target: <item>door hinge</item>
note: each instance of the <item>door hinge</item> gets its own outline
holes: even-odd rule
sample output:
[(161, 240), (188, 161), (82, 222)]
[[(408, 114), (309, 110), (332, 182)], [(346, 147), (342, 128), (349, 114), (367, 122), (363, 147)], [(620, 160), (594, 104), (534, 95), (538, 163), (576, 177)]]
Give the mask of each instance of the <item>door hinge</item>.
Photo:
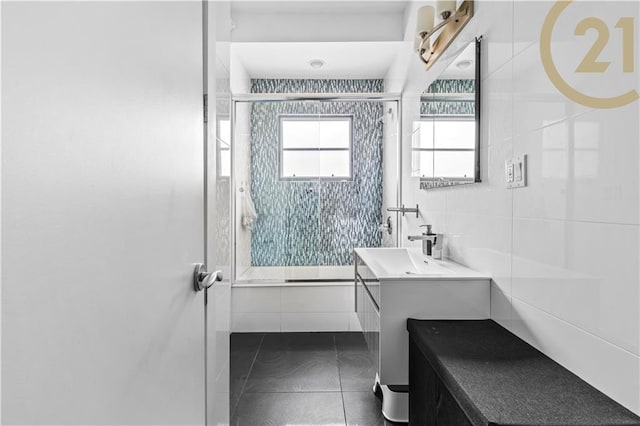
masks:
[(204, 119), (204, 123), (208, 123), (208, 96), (209, 95), (205, 94), (203, 96), (203, 103)]

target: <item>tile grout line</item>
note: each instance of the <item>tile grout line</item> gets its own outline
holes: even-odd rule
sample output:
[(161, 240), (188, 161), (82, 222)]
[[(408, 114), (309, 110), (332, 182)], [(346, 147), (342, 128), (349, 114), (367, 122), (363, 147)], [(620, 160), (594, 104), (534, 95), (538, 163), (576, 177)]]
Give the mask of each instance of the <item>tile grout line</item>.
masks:
[(338, 374), (340, 389), (340, 395), (342, 403), (344, 422), (345, 426), (347, 425), (346, 406), (345, 406), (343, 389), (342, 386), (342, 381), (339, 357), (336, 339), (335, 332), (333, 335), (334, 350), (335, 350)]
[(259, 352), (265, 337), (265, 334), (263, 333), (250, 366), (247, 373), (247, 376), (242, 385), (241, 388), (237, 403), (234, 409), (231, 417), (234, 417), (242, 399), (244, 395), (246, 386)]

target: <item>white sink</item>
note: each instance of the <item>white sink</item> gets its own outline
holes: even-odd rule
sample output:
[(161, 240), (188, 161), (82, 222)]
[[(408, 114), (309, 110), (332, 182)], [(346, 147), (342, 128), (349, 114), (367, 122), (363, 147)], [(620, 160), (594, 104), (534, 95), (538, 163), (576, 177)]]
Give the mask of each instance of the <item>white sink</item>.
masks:
[(397, 280), (414, 280), (438, 278), (443, 279), (459, 279), (487, 277), (483, 275), (450, 261), (436, 260), (424, 255), (420, 249), (410, 248), (356, 248), (356, 252), (369, 267), (375, 276), (380, 280), (390, 279)]
[(414, 250), (410, 250), (406, 248), (377, 248), (373, 249), (364, 249), (368, 255), (369, 265), (382, 274), (390, 276), (417, 275), (430, 275), (448, 273), (452, 273), (449, 269), (422, 255)]

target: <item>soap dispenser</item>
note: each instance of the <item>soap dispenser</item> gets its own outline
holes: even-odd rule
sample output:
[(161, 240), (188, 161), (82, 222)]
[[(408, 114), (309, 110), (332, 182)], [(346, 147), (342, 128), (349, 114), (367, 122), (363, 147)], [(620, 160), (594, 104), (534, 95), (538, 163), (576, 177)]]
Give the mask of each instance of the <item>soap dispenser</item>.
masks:
[(432, 225), (429, 224), (425, 225), (420, 225), (420, 227), (426, 227), (426, 231), (423, 235), (430, 238), (425, 238), (423, 241), (423, 245), (426, 245), (426, 251), (424, 246), (423, 249), (423, 253), (429, 256), (433, 257), (433, 250), (437, 243), (437, 234), (432, 231)]

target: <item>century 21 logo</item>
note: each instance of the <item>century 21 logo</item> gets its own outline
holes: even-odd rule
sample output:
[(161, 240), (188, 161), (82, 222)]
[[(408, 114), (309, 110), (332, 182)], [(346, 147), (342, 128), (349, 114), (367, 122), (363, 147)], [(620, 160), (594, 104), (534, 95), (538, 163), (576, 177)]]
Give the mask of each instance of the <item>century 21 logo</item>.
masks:
[[(540, 52), (543, 65), (548, 76), (557, 89), (570, 99), (583, 105), (594, 108), (617, 108), (633, 102), (639, 99), (640, 95), (635, 89), (610, 97), (596, 97), (585, 94), (572, 87), (559, 73), (553, 61), (551, 49), (551, 38), (553, 30), (560, 16), (574, 0), (559, 0), (551, 9), (544, 22), (540, 38)], [(575, 71), (579, 73), (604, 73), (611, 64), (607, 61), (600, 61), (599, 56), (608, 43), (610, 31), (606, 23), (599, 18), (589, 17), (579, 22), (575, 29), (574, 35), (584, 36), (589, 29), (596, 29), (598, 36), (595, 42)], [(614, 27), (622, 32), (622, 73), (633, 73), (635, 69), (634, 46), (634, 21), (632, 17), (621, 17)]]

